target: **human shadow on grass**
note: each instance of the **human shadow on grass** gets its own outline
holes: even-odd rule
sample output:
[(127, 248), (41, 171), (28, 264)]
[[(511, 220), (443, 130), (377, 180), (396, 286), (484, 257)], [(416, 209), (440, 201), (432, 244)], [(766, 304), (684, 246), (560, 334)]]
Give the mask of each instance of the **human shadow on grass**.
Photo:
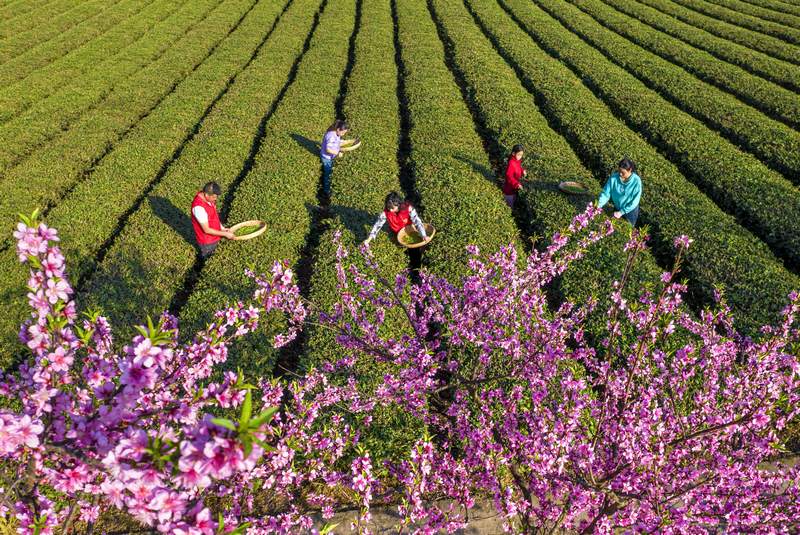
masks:
[(188, 209), (182, 210), (174, 205), (171, 201), (163, 197), (155, 196), (150, 196), (148, 199), (153, 213), (169, 226), (187, 242), (196, 247), (196, 243), (190, 217), (188, 214)]
[(502, 186), (502, 182), (497, 172), (493, 169), (477, 162), (463, 155), (455, 155), (454, 158), (459, 161), (468, 164), (473, 170), (479, 174), (494, 186), (498, 187)]
[[(522, 181), (523, 188), (529, 193), (527, 194), (546, 193), (556, 194), (564, 197), (573, 207), (577, 213), (582, 212), (586, 209), (586, 205), (597, 197), (596, 193), (591, 192), (584, 194), (568, 194), (561, 191), (558, 187), (558, 182), (551, 180), (533, 177)], [(587, 184), (588, 180), (579, 178), (583, 182)]]
[(294, 141), (299, 145), (314, 155), (319, 155), (320, 147), (319, 143), (304, 136), (296, 133), (292, 133), (291, 136)]
[[(372, 225), (378, 217), (381, 207), (376, 207), (376, 212), (369, 212), (346, 205), (340, 204), (333, 204), (323, 207), (306, 202), (305, 207), (309, 215), (310, 220), (315, 221), (322, 219), (326, 220), (333, 219), (337, 221), (348, 231), (353, 235), (355, 240), (359, 243), (366, 238)], [(311, 232), (319, 231), (312, 228)]]
[(366, 239), (371, 228), (378, 216), (382, 207), (376, 207), (376, 212), (372, 213), (359, 209), (344, 205), (331, 205), (331, 213), (337, 216), (341, 222), (350, 232), (358, 243)]

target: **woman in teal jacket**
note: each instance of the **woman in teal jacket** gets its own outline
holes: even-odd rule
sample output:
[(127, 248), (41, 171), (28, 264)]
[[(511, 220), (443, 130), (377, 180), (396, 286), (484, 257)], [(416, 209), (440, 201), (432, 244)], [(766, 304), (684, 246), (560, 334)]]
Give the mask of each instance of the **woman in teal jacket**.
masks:
[(637, 173), (635, 163), (627, 158), (623, 158), (618, 165), (618, 171), (614, 172), (606, 183), (598, 199), (598, 205), (602, 208), (610, 199), (616, 208), (613, 216), (618, 219), (623, 217), (634, 227), (639, 216), (639, 204), (642, 192), (642, 184), (641, 179)]

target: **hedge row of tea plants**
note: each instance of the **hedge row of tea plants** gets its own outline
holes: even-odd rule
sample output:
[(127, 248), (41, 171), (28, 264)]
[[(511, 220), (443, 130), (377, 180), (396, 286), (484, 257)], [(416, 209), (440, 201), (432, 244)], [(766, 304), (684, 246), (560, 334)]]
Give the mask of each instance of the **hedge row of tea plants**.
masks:
[(594, 173), (603, 174), (611, 170), (622, 155), (627, 155), (639, 163), (644, 183), (644, 194), (642, 198), (643, 222), (650, 224), (655, 252), (668, 264), (673, 260), (673, 239), (682, 233), (691, 236), (695, 241), (682, 272), (690, 279), (690, 297), (698, 303), (709, 303), (717, 283), (726, 284), (730, 305), (737, 311), (740, 327), (750, 332), (764, 322), (775, 320), (789, 292), (800, 286), (800, 279), (787, 271), (764, 243), (736, 223), (733, 217), (724, 213), (651, 146), (617, 119), (567, 67), (542, 51), (494, 0), (467, 0), (482, 26), (525, 83), (527, 89), (532, 92), (552, 124), (556, 124)]
[[(348, 137), (358, 137), (363, 141), (360, 148), (343, 156), (335, 169), (329, 207), (330, 227), (321, 235), (311, 277), (309, 296), (312, 301), (326, 307), (332, 306), (336, 297), (335, 247), (332, 242), (334, 232), (341, 232), (343, 243), (353, 250), (367, 237), (373, 223), (383, 209), (384, 198), (389, 191), (403, 192), (400, 184), (397, 147), (400, 141), (400, 113), (397, 95), (397, 70), (395, 59), (393, 24), (390, 0), (362, 0), (360, 22), (354, 46), (354, 64), (347, 81), (346, 95), (343, 102), (343, 112), (352, 130)], [(386, 277), (392, 281), (397, 273), (410, 266), (405, 250), (394, 244), (387, 232), (388, 224), (371, 243), (370, 247)], [(300, 366), (306, 368), (324, 361), (340, 358), (341, 350), (326, 329), (311, 330), (307, 343), (308, 349), (301, 357)], [(358, 254), (352, 254), (349, 260), (358, 262)]]
[(68, 31), (29, 49), (0, 65), (0, 87), (5, 86), (23, 78), (35, 70), (45, 66), (75, 49), (103, 35), (118, 24), (137, 14), (153, 0), (122, 0), (113, 4), (96, 16), (80, 23)]
[[(720, 25), (725, 22), (735, 26), (732, 30), (726, 25), (724, 29), (725, 35), (719, 34), (724, 37), (728, 35), (741, 35), (748, 36), (750, 32), (740, 31), (739, 27), (758, 33), (771, 36), (795, 45), (800, 44), (800, 29), (791, 26), (798, 22), (792, 20), (788, 15), (776, 15), (778, 22), (766, 20), (745, 12), (747, 8), (742, 9), (742, 2), (733, 2), (729, 0), (723, 3), (729, 5), (719, 5), (719, 0), (715, 2), (709, 2), (702, 0), (671, 0), (675, 3), (707, 16), (712, 19), (720, 21)], [(793, 61), (797, 62), (797, 57)]]
[(771, 119), (727, 93), (721, 91), (699, 80), (679, 67), (645, 50), (613, 32), (609, 31), (574, 6), (551, 0), (542, 0), (537, 3), (554, 18), (600, 51), (613, 62), (638, 78), (665, 98), (757, 157), (792, 180), (800, 182), (800, 132)]
[(80, 23), (87, 19), (96, 21), (102, 14), (103, 8), (114, 4), (115, 2), (106, 2), (102, 0), (92, 0), (79, 3), (63, 13), (53, 13), (48, 15), (46, 10), (37, 11), (39, 21), (33, 28), (26, 30), (22, 27), (12, 34), (0, 39), (0, 64), (33, 47), (46, 42), (51, 38), (69, 31)]
[[(77, 5), (73, 0), (56, 0), (45, 6), (41, 6), (24, 16), (17, 17), (9, 24), (5, 21), (0, 30), (0, 38), (4, 45), (6, 40), (17, 39), (27, 40), (30, 46), (44, 41), (59, 33), (58, 27), (63, 31), (96, 13), (99, 6), (96, 4), (89, 9), (85, 9), (89, 2)], [(36, 29), (41, 29), (41, 33), (36, 33)]]
[(703, 80), (737, 96), (744, 101), (767, 114), (796, 128), (800, 128), (800, 101), (797, 97), (796, 93), (720, 59), (705, 51), (689, 45), (680, 39), (676, 39), (606, 5), (599, 0), (568, 0), (591, 16), (610, 31), (625, 37), (645, 49), (679, 66)]
[[(123, 65), (125, 56), (130, 54), (131, 46), (147, 48), (147, 34), (152, 32), (155, 27), (161, 32), (172, 34), (170, 30), (171, 25), (180, 26), (181, 18), (191, 18), (182, 12), (187, 9), (186, 2), (179, 3), (161, 0), (157, 0), (136, 16), (121, 23), (103, 36), (36, 71), (22, 80), (0, 89), (0, 122), (5, 122), (26, 109), (36, 102), (59, 90), (65, 90), (75, 83), (96, 74), (98, 70), (108, 71), (107, 76), (116, 74), (118, 70), (131, 74), (122, 67), (115, 68), (116, 63)], [(110, 55), (109, 50), (120, 51)]]
[[(688, 178), (694, 182), (725, 210), (735, 215), (744, 226), (760, 237), (793, 266), (800, 266), (800, 228), (792, 222), (800, 221), (800, 191), (779, 174), (767, 168), (753, 156), (743, 152), (695, 119), (667, 102), (626, 70), (608, 61), (603, 55), (565, 28), (536, 5), (526, 0), (504, 0), (527, 31), (543, 48), (566, 64), (636, 131), (669, 156), (683, 171)], [(550, 4), (549, 0), (535, 0), (540, 4)], [(695, 106), (700, 107), (703, 103), (696, 101)]]
[(154, 316), (169, 307), (172, 300), (183, 288), (184, 281), (195, 265), (196, 249), (189, 211), (194, 196), (204, 183), (211, 180), (218, 182), (225, 192), (218, 205), (233, 185), (249, 154), (267, 107), (277, 99), (295, 61), (300, 54), (319, 5), (320, 0), (294, 0), (279, 20), (272, 34), (247, 66), (236, 75), (229, 89), (203, 121), (197, 133), (183, 148), (179, 158), (171, 163), (162, 178), (149, 193), (146, 201), (133, 213), (105, 255), (102, 263), (85, 286), (86, 302), (100, 306), (114, 324), (133, 326), (146, 315)]
[[(4, 39), (37, 27), (75, 7), (75, 0), (54, 0), (45, 6), (41, 6), (29, 14), (15, 17), (13, 21), (5, 20), (0, 14), (0, 20), (3, 20), (3, 24), (0, 28), (0, 39)], [(4, 6), (0, 7), (1, 12), (12, 2), (5, 2)]]
[(663, 32), (698, 48), (706, 51), (721, 59), (739, 66), (750, 72), (772, 81), (788, 89), (800, 91), (800, 75), (796, 66), (789, 62), (776, 58), (753, 49), (716, 36), (709, 32), (678, 20), (647, 5), (623, 0), (602, 0), (607, 4)]
[(789, 0), (742, 0), (743, 2), (761, 7), (767, 8), (770, 10), (782, 13), (788, 13), (800, 17), (800, 2)]
[[(361, 0), (359, 26), (354, 45), (354, 64), (347, 81), (346, 96), (343, 102), (343, 112), (353, 130), (351, 135), (361, 137), (363, 144), (359, 149), (346, 155), (334, 175), (334, 185), (330, 201), (330, 228), (321, 235), (315, 256), (309, 296), (312, 301), (324, 307), (331, 307), (339, 294), (335, 267), (336, 249), (332, 241), (333, 232), (340, 230), (344, 244), (354, 248), (365, 239), (375, 219), (382, 209), (385, 194), (392, 190), (401, 192), (397, 157), (400, 129), (392, 13), (390, 0)], [(382, 407), (377, 410), (374, 421), (361, 440), (378, 466), (383, 459), (406, 455), (424, 429), (398, 408)], [(336, 361), (342, 357), (342, 348), (336, 343), (330, 330), (319, 328), (307, 332), (307, 342), (298, 362), (301, 372), (327, 361)], [(371, 242), (370, 248), (380, 266), (382, 274), (390, 281), (410, 263), (403, 249), (393, 243), (385, 230)], [(355, 364), (359, 388), (372, 391), (383, 382), (384, 375), (392, 371), (389, 365), (375, 362), (373, 358), (361, 358)], [(380, 331), (400, 337), (406, 325), (405, 316), (398, 307), (388, 314)], [(351, 254), (347, 259), (365, 269), (358, 254)]]
[[(487, 134), (494, 158), (502, 167), (511, 146), (521, 142), (530, 156), (524, 161), (529, 179), (518, 199), (525, 219), (530, 222), (529, 233), (542, 236), (547, 244), (553, 234), (566, 228), (574, 216), (586, 208), (586, 203), (596, 200), (601, 185), (583, 165), (566, 140), (552, 129), (514, 73), (484, 37), (462, 4), (443, 0), (434, 0), (437, 18), (448, 38), (453, 59), (468, 88), (471, 102), (478, 111)], [(574, 264), (559, 281), (560, 298), (583, 304), (591, 296), (607, 296), (612, 281), (620, 279), (626, 262), (624, 246), (630, 235), (628, 222), (616, 222), (616, 232), (592, 247), (583, 260)], [(632, 274), (627, 294), (628, 299), (638, 297), (641, 286), (658, 281), (661, 270), (650, 253), (641, 256)], [(557, 189), (558, 183), (567, 179), (580, 181), (590, 187), (591, 195), (567, 196)], [(599, 327), (603, 329), (608, 302), (601, 302)]]
[(641, 0), (641, 3), (648, 5), (671, 17), (726, 40), (791, 63), (800, 63), (800, 58), (797, 47), (779, 39), (754, 32), (696, 12), (670, 0)]
[(800, 9), (796, 9), (792, 13), (792, 6), (778, 2), (770, 2), (766, 6), (762, 3), (737, 0), (711, 0), (711, 3), (728, 8), (741, 14), (747, 15), (782, 25), (791, 27), (796, 29), (800, 29)]
[[(214, 5), (206, 1), (188, 2), (186, 9), (157, 24), (143, 38), (132, 44), (119, 54), (99, 64), (97, 68), (81, 76), (61, 89), (55, 88), (55, 93), (38, 102), (0, 127), (0, 169), (7, 169), (23, 159), (47, 141), (70, 127), (87, 110), (97, 107), (114, 90), (115, 86), (135, 75), (141, 69), (163, 56), (173, 44), (205, 17)], [(158, 19), (149, 22), (156, 23)]]
[[(269, 229), (261, 237), (248, 241), (222, 243), (204, 266), (194, 290), (180, 316), (191, 333), (212, 319), (211, 313), (228, 302), (247, 297), (256, 287), (244, 273), (245, 268), (252, 267), (255, 271), (268, 273), (274, 261), (285, 260), (295, 267), (308, 240), (314, 238), (312, 226), (317, 209), (317, 193), (320, 185), (321, 169), (317, 144), (334, 118), (334, 106), (348, 59), (349, 38), (355, 26), (355, 0), (336, 0), (326, 5), (308, 49), (298, 67), (294, 81), (288, 88), (264, 129), (258, 152), (237, 189), (227, 219), (228, 224), (253, 219), (265, 221)], [(278, 352), (272, 348), (269, 333), (283, 328), (282, 319), (265, 318), (259, 331), (234, 347), (228, 365), (265, 376), (272, 372)], [(337, 163), (338, 167), (347, 166), (346, 157)], [(333, 181), (335, 189), (337, 169), (333, 169)]]
[[(48, 213), (47, 222), (60, 230), (64, 242), (63, 249), (70, 266), (70, 276), (77, 282), (95, 269), (97, 255), (136, 200), (164, 166), (168, 164), (201, 121), (207, 109), (224, 89), (229, 78), (238, 72), (258, 45), (267, 30), (263, 25), (277, 16), (283, 6), (250, 0), (227, 0), (177, 46), (162, 58), (171, 71), (184, 71), (175, 82), (166, 81), (166, 85), (175, 85), (175, 89), (114, 147), (112, 151)], [(7, 304), (1, 333), (10, 333), (25, 311), (24, 278), (2, 276), (0, 292), (12, 290)], [(137, 79), (136, 87), (149, 89), (165, 83), (161, 79)], [(23, 213), (30, 212), (40, 204), (32, 200), (17, 207)], [(12, 247), (2, 262), (3, 269), (14, 264)], [(28, 184), (32, 192), (47, 189), (48, 183)], [(17, 189), (25, 185), (15, 184)]]
[(40, 0), (18, 0), (0, 8), (0, 20), (3, 20), (4, 22), (13, 23), (17, 21), (26, 18), (26, 14), (30, 12), (36, 8)]
[(471, 116), (452, 75), (445, 63), (444, 49), (424, 0), (397, 1), (397, 20), (407, 106), (411, 119), (409, 136), (412, 150), (410, 156), (417, 189), (422, 197), (423, 219), (436, 227), (437, 235), (425, 251), (423, 257), (424, 267), (453, 281), (466, 271), (466, 244), (476, 244), (483, 252), (490, 252), (517, 239), (517, 230), (511, 213), (494, 181), (494, 174)]
[(768, 11), (772, 11), (780, 13), (790, 14), (800, 18), (800, 4), (776, 0), (743, 0), (742, 3), (746, 3), (754, 6), (758, 6), (764, 8)]
[[(92, 173), (114, 149), (117, 143), (135, 129), (137, 124), (150, 115), (173, 93), (186, 77), (199, 69), (247, 10), (252, 8), (254, 0), (229, 0), (217, 6), (218, 0), (195, 0), (195, 4), (201, 9), (217, 5), (210, 14), (169, 48), (164, 55), (119, 84), (99, 105), (85, 114), (66, 132), (52, 140), (5, 174), (6, 191), (0, 198), (0, 225), (11, 225), (16, 219), (16, 214), (30, 212), (35, 208), (50, 207), (58, 203), (64, 195)], [(8, 236), (1, 239), (8, 243)]]

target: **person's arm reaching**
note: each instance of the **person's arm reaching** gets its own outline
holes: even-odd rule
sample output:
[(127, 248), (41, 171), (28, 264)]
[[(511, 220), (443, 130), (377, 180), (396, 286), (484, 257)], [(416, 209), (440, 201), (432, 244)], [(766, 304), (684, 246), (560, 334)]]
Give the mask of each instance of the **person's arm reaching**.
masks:
[(214, 236), (224, 237), (231, 240), (235, 235), (226, 228), (221, 225), (221, 230), (211, 229), (208, 224), (208, 217), (204, 208), (200, 206), (195, 206), (192, 211), (193, 215), (201, 227), (204, 233)]
[(367, 244), (376, 237), (378, 233), (386, 222), (386, 216), (384, 212), (381, 212), (378, 218), (374, 224), (367, 238), (363, 243)]
[(424, 225), (420, 219), (414, 207), (409, 207), (409, 214), (410, 218), (416, 229), (423, 239), (423, 240), (427, 239), (427, 234), (426, 234)]
[(611, 183), (613, 179), (613, 174), (606, 182), (602, 190), (598, 200), (598, 207), (601, 208), (606, 205), (610, 198), (611, 192)]
[(222, 237), (229, 239), (234, 239), (234, 233), (227, 229), (223, 230), (216, 230), (211, 228), (206, 224), (200, 223), (201, 227), (205, 233), (210, 235)]

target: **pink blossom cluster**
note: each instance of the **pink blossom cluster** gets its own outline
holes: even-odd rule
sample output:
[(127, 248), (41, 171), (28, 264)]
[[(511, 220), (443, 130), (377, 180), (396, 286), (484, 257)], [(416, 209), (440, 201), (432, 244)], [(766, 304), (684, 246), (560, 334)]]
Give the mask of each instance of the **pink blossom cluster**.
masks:
[[(0, 377), (0, 395), (8, 400), (0, 411), (0, 457), (16, 467), (15, 479), (0, 488), (0, 514), (16, 516), (20, 533), (68, 532), (78, 522), (94, 523), (102, 511), (114, 506), (164, 533), (200, 535), (248, 529), (252, 532), (289, 532), (312, 521), (305, 510), (258, 513), (253, 498), (256, 488), (266, 489), (291, 503), (311, 485), (340, 480), (347, 485), (346, 472), (333, 468), (355, 441), (356, 433), (346, 424), (320, 428), (317, 420), (336, 404), (358, 405), (354, 389), (331, 386), (326, 377), (315, 373), (286, 386), (265, 381), (253, 386), (231, 371), (212, 381), (213, 370), (226, 361), (230, 342), (256, 329), (260, 318), (277, 311), (288, 319), (288, 330), (275, 339), (276, 346), (291, 341), (307, 316), (291, 270), (276, 262), (269, 277), (254, 277), (256, 289), (249, 303), (238, 302), (217, 313), (212, 323), (187, 344), (179, 344), (177, 319), (166, 314), (142, 327), (132, 341), (116, 353), (109, 322), (97, 314), (77, 315), (56, 231), (35, 221), (35, 216), (19, 224), (15, 234), (19, 259), (30, 266), (29, 297), (33, 315), (21, 328), (20, 338), (33, 355), (15, 372)], [(209, 497), (232, 499), (233, 508), (218, 517), (206, 504)], [(253, 391), (260, 394), (261, 414), (253, 408)], [(240, 417), (231, 419), (213, 417), (220, 412)]]
[[(456, 529), (477, 500), (490, 498), (511, 531), (527, 533), (565, 529), (586, 533), (636, 532), (701, 533), (717, 530), (729, 532), (794, 532), (800, 525), (800, 462), (784, 445), (785, 429), (800, 418), (800, 370), (797, 316), (800, 298), (792, 292), (779, 325), (763, 328), (764, 336), (755, 341), (736, 332), (731, 312), (722, 300), (695, 315), (683, 301), (686, 285), (676, 280), (682, 259), (693, 241), (684, 235), (675, 240), (675, 268), (653, 283), (657, 288), (630, 300), (625, 279), (609, 283), (610, 309), (594, 311), (598, 298), (582, 304), (565, 302), (555, 311), (548, 306), (548, 284), (613, 228), (591, 206), (545, 248), (520, 262), (513, 246), (484, 257), (472, 246), (468, 274), (457, 284), (426, 274), (411, 288), (403, 276), (388, 281), (373, 264), (370, 275), (340, 266), (340, 289), (348, 294), (326, 319), (340, 330), (339, 343), (350, 351), (349, 360), (372, 359), (392, 364), (395, 370), (374, 392), (380, 402), (399, 406), (426, 423), (434, 439), (420, 443), (407, 460), (384, 460), (403, 487), (400, 512), (406, 523), (427, 532)], [(383, 318), (395, 307), (402, 307), (414, 334), (397, 336), (383, 327)], [(630, 265), (645, 248), (646, 236), (635, 231), (625, 249)], [(605, 335), (586, 336), (586, 323), (593, 314), (608, 317)]]
[[(376, 503), (391, 503), (399, 512), (398, 530), (416, 533), (454, 532), (464, 527), (477, 503), (492, 503), (508, 531), (530, 534), (539, 531), (705, 533), (709, 531), (791, 533), (800, 525), (800, 464), (785, 445), (785, 429), (800, 420), (800, 295), (791, 293), (779, 323), (765, 327), (757, 340), (741, 336), (723, 299), (695, 313), (684, 302), (685, 284), (677, 280), (682, 257), (692, 251), (689, 237), (676, 238), (675, 267), (634, 299), (624, 277), (609, 284), (608, 297), (551, 307), (551, 284), (614, 227), (591, 205), (543, 248), (521, 258), (513, 245), (485, 254), (471, 246), (466, 275), (456, 282), (430, 274), (385, 276), (367, 246), (362, 248), (367, 270), (347, 263), (349, 253), (336, 235), (337, 302), (325, 311), (304, 301), (287, 264), (277, 262), (268, 276), (250, 274), (256, 287), (252, 299), (230, 305), (188, 343), (179, 342), (177, 319), (167, 314), (138, 328), (139, 334), (117, 351), (110, 325), (100, 314), (78, 314), (55, 231), (30, 217), (16, 228), (19, 259), (29, 265), (31, 315), (19, 335), (32, 354), (17, 370), (0, 377), (0, 457), (17, 471), (0, 489), (0, 513), (15, 516), (21, 533), (69, 532), (76, 522), (94, 523), (109, 508), (119, 509), (164, 533), (184, 534), (316, 532), (313, 514), (329, 520), (342, 504), (359, 508), (352, 530), (369, 534), (371, 512)], [(340, 357), (292, 381), (264, 378), (250, 385), (240, 373), (220, 372), (233, 340), (248, 334), (278, 313), (288, 327), (272, 341), (277, 348), (291, 341), (307, 323), (335, 330)], [(377, 411), (390, 407), (427, 430), (405, 453), (378, 459), (361, 444)], [(388, 370), (379, 380), (364, 383), (356, 372), (358, 361), (379, 362)], [(635, 232), (623, 251), (630, 266), (645, 248), (646, 236)], [(389, 318), (405, 317), (407, 325), (400, 329)], [(263, 495), (280, 506), (259, 505)], [(590, 332), (590, 320), (605, 332)]]

